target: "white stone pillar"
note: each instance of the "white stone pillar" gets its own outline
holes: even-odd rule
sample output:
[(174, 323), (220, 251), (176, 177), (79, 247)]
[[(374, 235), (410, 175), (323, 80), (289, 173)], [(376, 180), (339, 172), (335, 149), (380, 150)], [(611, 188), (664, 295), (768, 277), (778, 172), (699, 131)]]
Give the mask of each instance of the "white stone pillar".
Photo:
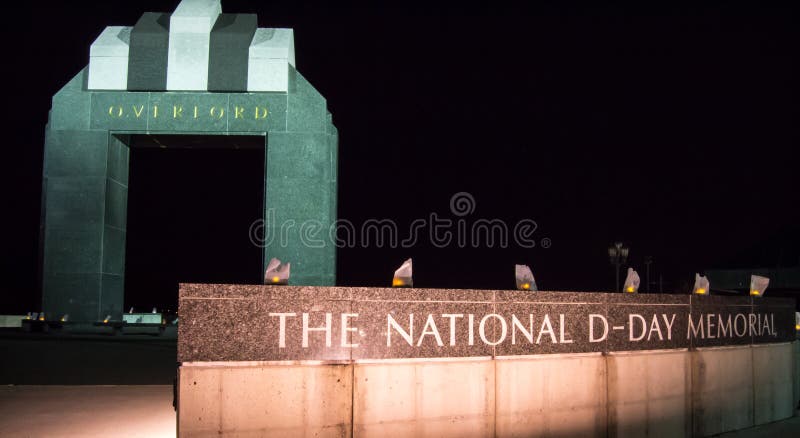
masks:
[(183, 0), (178, 6), (170, 19), (168, 60), (167, 69), (167, 90), (180, 91), (207, 91), (210, 33), (221, 11), (220, 0)]
[(87, 87), (91, 90), (127, 90), (128, 61), (131, 27), (110, 26), (105, 29), (91, 45)]
[(289, 66), (295, 66), (294, 42), (292, 29), (268, 29), (258, 28), (249, 49), (248, 75), (247, 90), (251, 92), (274, 91), (287, 92), (289, 80)]

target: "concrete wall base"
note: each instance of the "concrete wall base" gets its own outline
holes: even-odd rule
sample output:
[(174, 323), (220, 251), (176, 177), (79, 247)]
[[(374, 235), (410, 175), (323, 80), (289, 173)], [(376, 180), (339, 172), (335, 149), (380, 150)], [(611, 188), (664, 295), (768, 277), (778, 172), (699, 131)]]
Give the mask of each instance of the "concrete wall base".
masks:
[(614, 353), (607, 356), (606, 361), (608, 369), (608, 435), (624, 437), (639, 436), (662, 437), (689, 436), (691, 429), (691, 353), (685, 351), (665, 351), (646, 353)]
[(367, 437), (394, 437), (399, 436), (430, 437), (463, 436), (494, 437), (495, 397), (495, 360), (476, 361), (391, 363), (385, 364), (354, 364), (353, 413), (354, 436)]
[(706, 436), (788, 418), (794, 414), (800, 392), (800, 343), (754, 346), (616, 353), (469, 359), (411, 360), (347, 364), (301, 363), (193, 363), (180, 366), (178, 431), (180, 437), (229, 436), (288, 436), (359, 437), (384, 436), (435, 437), (608, 436)]
[(537, 436), (600, 436), (605, 434), (607, 417), (606, 406), (606, 360), (600, 353), (592, 355), (542, 356), (526, 359), (496, 360), (497, 393), (496, 436), (520, 437)]
[(202, 437), (209, 436), (235, 436), (340, 437), (351, 436), (352, 406), (352, 366), (342, 365), (307, 366), (300, 365), (278, 366), (181, 366), (179, 373), (179, 403), (178, 428), (180, 436)]

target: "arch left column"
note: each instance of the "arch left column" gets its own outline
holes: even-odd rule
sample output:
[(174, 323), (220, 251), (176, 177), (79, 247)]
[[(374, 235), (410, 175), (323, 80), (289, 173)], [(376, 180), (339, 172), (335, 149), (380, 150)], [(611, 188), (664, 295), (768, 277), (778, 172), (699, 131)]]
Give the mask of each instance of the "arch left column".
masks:
[(126, 136), (118, 136), (105, 129), (90, 129), (91, 92), (85, 90), (85, 69), (54, 95), (45, 135), (45, 141), (42, 198), (42, 310), (52, 317), (69, 314), (72, 321), (95, 321), (109, 314), (116, 316), (121, 314), (123, 306), (129, 151)]

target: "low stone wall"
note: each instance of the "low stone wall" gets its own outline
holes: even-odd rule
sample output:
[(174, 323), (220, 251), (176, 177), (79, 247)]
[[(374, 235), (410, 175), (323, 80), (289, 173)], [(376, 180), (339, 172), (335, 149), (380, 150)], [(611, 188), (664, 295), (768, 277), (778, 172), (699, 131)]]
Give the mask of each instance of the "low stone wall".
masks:
[(797, 402), (796, 408), (800, 409), (800, 341), (793, 343), (794, 357), (794, 393), (793, 400)]
[(270, 435), (274, 436), (389, 437), (542, 436), (706, 436), (791, 417), (797, 404), (798, 342), (790, 343), (683, 350), (644, 351), (604, 354), (599, 353), (482, 358), (393, 360), (343, 364), (304, 362), (267, 362), (185, 363), (180, 367), (178, 429), (181, 437)]
[(27, 315), (0, 315), (0, 327), (5, 328), (18, 328), (22, 326), (22, 321)]
[(777, 298), (636, 294), (464, 290), (187, 284), (180, 287), (178, 435), (183, 436), (337, 436), (379, 437), (652, 436), (707, 436), (786, 418), (793, 415), (800, 390), (793, 300)]
[(793, 387), (796, 380), (794, 368), (794, 344), (780, 344), (768, 346), (762, 345), (752, 347), (752, 355), (754, 399), (754, 423), (758, 425), (776, 421), (793, 415), (798, 404), (798, 399), (794, 397)]

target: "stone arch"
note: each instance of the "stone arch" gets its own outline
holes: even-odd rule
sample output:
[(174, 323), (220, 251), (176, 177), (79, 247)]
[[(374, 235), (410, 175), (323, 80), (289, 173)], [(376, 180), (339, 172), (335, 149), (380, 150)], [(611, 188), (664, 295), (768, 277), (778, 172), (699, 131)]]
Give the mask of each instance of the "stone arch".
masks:
[[(335, 248), (330, 241), (321, 247), (305, 245), (300, 236), (300, 224), (309, 220), (330, 228), (336, 219), (337, 167), (338, 136), (324, 98), (294, 67), (292, 62), (286, 66), (285, 91), (253, 91), (163, 90), (97, 89), (98, 74), (93, 55), (88, 66), (54, 95), (45, 133), (41, 236), (43, 312), (69, 315), (72, 320), (90, 321), (123, 312), (129, 150), (130, 136), (143, 134), (260, 135), (265, 137), (265, 193), (264, 226), (272, 232), (291, 219), (298, 225), (288, 229), (286, 246), (278, 239), (264, 242), (264, 261), (274, 256), (292, 263), (292, 283), (300, 285), (333, 285), (335, 281)], [(186, 3), (205, 3), (201, 1), (184, 0), (178, 10)], [(133, 56), (134, 48), (131, 41), (129, 56)], [(136, 70), (129, 64), (128, 74)]]

